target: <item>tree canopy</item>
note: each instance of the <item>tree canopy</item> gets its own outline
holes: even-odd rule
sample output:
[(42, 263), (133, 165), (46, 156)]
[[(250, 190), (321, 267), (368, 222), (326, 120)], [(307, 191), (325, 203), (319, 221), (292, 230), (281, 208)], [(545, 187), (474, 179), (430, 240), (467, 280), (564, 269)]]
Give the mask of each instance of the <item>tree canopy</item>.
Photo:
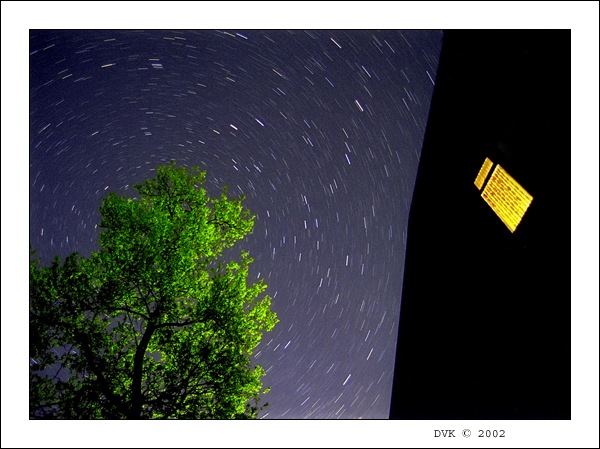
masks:
[(84, 259), (74, 252), (63, 261), (57, 256), (49, 267), (42, 267), (33, 256), (30, 261), (30, 416), (45, 418), (132, 418), (256, 418), (263, 395), (269, 391), (261, 385), (265, 370), (252, 362), (252, 354), (264, 332), (271, 331), (278, 321), (263, 281), (248, 284), (248, 271), (253, 259), (242, 250), (239, 257), (224, 262), (224, 251), (253, 231), (254, 217), (242, 204), (244, 198), (230, 198), (226, 187), (219, 197), (211, 198), (203, 187), (207, 175), (196, 167), (190, 170), (172, 164), (158, 168), (155, 177), (135, 186), (139, 197), (134, 199), (110, 193), (103, 199), (100, 211), (100, 249)]

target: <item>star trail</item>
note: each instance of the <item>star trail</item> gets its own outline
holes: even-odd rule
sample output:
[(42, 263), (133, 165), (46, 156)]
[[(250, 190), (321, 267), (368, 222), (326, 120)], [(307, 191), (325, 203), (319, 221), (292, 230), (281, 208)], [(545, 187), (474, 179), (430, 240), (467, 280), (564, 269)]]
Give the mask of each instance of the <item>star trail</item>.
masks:
[(215, 196), (227, 184), (233, 196), (246, 195), (245, 204), (256, 217), (254, 232), (236, 246), (254, 257), (251, 278), (264, 278), (280, 321), (255, 350), (255, 361), (268, 371), (263, 383), (273, 389), (264, 399), (270, 403), (260, 416), (267, 419), (388, 418), (394, 365), (404, 265), (407, 221), (441, 46), (442, 31), (350, 30), (174, 30), (31, 30), (29, 36), (30, 242), (47, 264), (56, 253), (65, 256), (76, 250), (84, 257), (98, 249), (98, 206), (108, 191), (134, 197), (133, 185), (153, 176), (157, 166), (171, 161), (207, 170), (207, 190)]

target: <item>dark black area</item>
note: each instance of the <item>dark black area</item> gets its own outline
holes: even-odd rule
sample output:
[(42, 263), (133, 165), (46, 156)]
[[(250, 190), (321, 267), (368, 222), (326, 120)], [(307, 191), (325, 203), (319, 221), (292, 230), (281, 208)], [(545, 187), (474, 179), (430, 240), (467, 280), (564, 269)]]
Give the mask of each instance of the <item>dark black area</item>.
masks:
[[(390, 419), (570, 419), (570, 30), (502, 31), (445, 31), (439, 66), (409, 220), (406, 260)], [(484, 201), (473, 182), (486, 156), (501, 165), (533, 196), (533, 202), (516, 231), (512, 234)]]

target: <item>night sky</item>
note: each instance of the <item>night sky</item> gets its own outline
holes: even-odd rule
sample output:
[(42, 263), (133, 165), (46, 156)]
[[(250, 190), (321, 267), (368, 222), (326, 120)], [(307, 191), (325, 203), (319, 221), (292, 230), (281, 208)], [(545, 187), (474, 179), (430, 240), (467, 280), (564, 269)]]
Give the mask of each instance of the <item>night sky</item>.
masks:
[(255, 260), (250, 277), (264, 279), (280, 322), (255, 350), (255, 360), (268, 371), (263, 383), (273, 389), (264, 399), (271, 405), (260, 414), (266, 418), (387, 418), (389, 413), (404, 264), (407, 221), (441, 46), (442, 31), (317, 31), (203, 30), (199, 31), (31, 30), (29, 45), (29, 181), (30, 241), (46, 264), (57, 254), (65, 256), (77, 250), (83, 257), (98, 249), (99, 202), (110, 191), (134, 197), (133, 185), (153, 176), (155, 168), (172, 160), (186, 166), (198, 165), (207, 172), (207, 190), (215, 196), (226, 183), (232, 195), (246, 195), (245, 205), (257, 216), (253, 233), (235, 247), (248, 250)]

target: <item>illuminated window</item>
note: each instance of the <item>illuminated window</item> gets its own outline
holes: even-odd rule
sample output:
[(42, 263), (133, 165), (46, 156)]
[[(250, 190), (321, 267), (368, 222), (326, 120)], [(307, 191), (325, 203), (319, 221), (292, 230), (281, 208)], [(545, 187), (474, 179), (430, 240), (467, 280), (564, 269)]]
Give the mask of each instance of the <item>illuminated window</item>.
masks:
[[(481, 195), (487, 203), (511, 232), (515, 231), (532, 201), (533, 197), (513, 178), (499, 165), (496, 165), (489, 180), (485, 186)], [(475, 185), (480, 189), (489, 171), (493, 164), (487, 157), (475, 181)]]
[(483, 186), (483, 184), (490, 170), (493, 165), (493, 162), (488, 158), (486, 158), (479, 172), (475, 181), (476, 188), (477, 187), (480, 191)]

